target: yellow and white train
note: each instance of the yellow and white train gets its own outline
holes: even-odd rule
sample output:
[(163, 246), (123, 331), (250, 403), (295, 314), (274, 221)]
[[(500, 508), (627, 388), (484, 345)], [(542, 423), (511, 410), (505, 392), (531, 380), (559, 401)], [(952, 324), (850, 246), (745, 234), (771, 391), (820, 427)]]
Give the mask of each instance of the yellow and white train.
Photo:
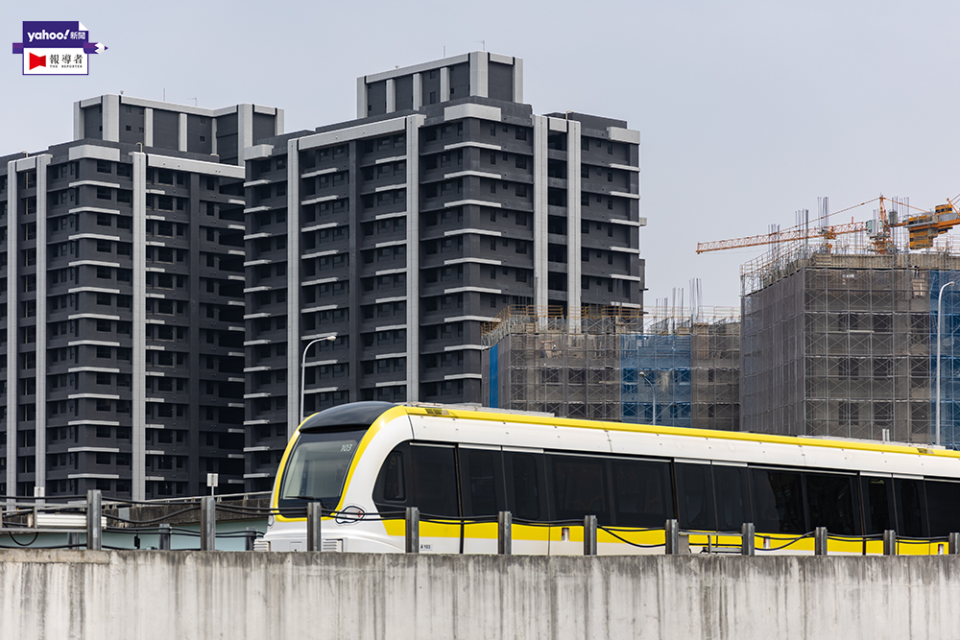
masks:
[[(395, 405), (376, 401), (338, 406), (310, 416), (299, 427), (282, 458), (271, 502), (276, 512), (259, 547), (277, 551), (306, 549), (305, 504), (314, 500), (337, 514), (322, 521), (322, 549), (332, 551), (365, 552), (402, 552), (404, 548), (404, 509), (419, 507), (421, 553), (497, 553), (497, 512), (511, 511), (514, 554), (582, 554), (583, 516), (597, 515), (599, 554), (623, 554), (664, 551), (638, 546), (663, 543), (665, 521), (676, 517), (693, 551), (739, 547), (742, 523), (755, 523), (756, 549), (775, 549), (820, 525), (830, 532), (829, 553), (882, 553), (881, 532), (894, 529), (902, 540), (898, 553), (942, 554), (947, 534), (960, 531), (960, 456), (958, 452), (876, 442), (828, 440), (565, 419), (484, 409)], [(803, 539), (782, 550), (786, 553), (813, 553), (813, 539)]]

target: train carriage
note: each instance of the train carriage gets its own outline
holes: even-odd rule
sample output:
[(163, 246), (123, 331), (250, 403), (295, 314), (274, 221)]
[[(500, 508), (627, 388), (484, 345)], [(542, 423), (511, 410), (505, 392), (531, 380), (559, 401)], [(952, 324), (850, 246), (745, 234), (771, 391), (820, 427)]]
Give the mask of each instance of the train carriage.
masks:
[(404, 510), (412, 505), (421, 511), (421, 553), (497, 553), (496, 513), (511, 511), (514, 554), (582, 554), (583, 516), (598, 517), (598, 554), (662, 553), (664, 522), (677, 518), (693, 552), (739, 548), (741, 524), (754, 523), (757, 549), (794, 553), (813, 553), (813, 539), (799, 537), (821, 525), (830, 532), (830, 553), (881, 553), (884, 530), (895, 530), (903, 540), (899, 553), (942, 553), (947, 533), (960, 531), (960, 454), (952, 451), (875, 442), (803, 438), (554, 418), (546, 415), (471, 408), (362, 402), (335, 407), (310, 416), (298, 427), (282, 459), (271, 502), (275, 511), (260, 547), (278, 551), (306, 549), (305, 505), (318, 500), (328, 514), (322, 521), (322, 548), (333, 552), (402, 552), (404, 548)]

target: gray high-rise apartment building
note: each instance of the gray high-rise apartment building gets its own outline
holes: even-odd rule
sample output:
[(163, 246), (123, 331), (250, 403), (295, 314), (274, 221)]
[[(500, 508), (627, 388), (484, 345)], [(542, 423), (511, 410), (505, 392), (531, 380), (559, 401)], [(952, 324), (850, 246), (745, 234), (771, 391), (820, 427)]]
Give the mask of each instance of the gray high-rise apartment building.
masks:
[(481, 330), (509, 305), (554, 306), (563, 314), (594, 305), (642, 306), (644, 264), (639, 251), (639, 136), (624, 121), (569, 112), (538, 115), (523, 100), (521, 59), (478, 52), (359, 78), (356, 120), (270, 139), (246, 151), (246, 355), (246, 489), (269, 489), (288, 436), (299, 422), (302, 383), (305, 414), (347, 401), (370, 400), (481, 403)]
[(107, 94), (74, 104), (74, 140), (37, 153), (0, 157), (0, 472), (0, 495), (77, 495), (94, 488), (122, 497), (149, 498), (205, 493), (207, 472), (220, 473), (220, 491), (243, 488), (244, 207), (242, 151), (258, 140), (282, 133), (282, 110), (245, 104), (212, 110)]

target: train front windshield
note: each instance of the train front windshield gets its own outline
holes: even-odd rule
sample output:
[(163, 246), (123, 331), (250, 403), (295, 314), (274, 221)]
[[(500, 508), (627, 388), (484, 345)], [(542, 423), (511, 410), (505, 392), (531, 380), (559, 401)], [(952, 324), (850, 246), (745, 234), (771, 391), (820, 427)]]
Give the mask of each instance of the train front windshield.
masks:
[(347, 473), (365, 429), (344, 431), (329, 431), (301, 433), (289, 457), (280, 487), (279, 504), (280, 509), (294, 507), (302, 509), (305, 502), (320, 501), (325, 509), (335, 509), (339, 501)]

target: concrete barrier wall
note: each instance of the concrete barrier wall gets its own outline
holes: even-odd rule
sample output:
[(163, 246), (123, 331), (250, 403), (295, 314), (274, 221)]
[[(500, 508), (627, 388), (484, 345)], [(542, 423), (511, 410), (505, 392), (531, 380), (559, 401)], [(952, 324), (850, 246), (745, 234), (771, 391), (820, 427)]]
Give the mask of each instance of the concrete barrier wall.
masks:
[(919, 638), (960, 638), (960, 556), (922, 557), (720, 557), (716, 556), (530, 557), (197, 552), (96, 552), (24, 550), (0, 552), (0, 637), (51, 639), (187, 639), (352, 638), (372, 639), (627, 638), (695, 638), (784, 640), (790, 638)]

